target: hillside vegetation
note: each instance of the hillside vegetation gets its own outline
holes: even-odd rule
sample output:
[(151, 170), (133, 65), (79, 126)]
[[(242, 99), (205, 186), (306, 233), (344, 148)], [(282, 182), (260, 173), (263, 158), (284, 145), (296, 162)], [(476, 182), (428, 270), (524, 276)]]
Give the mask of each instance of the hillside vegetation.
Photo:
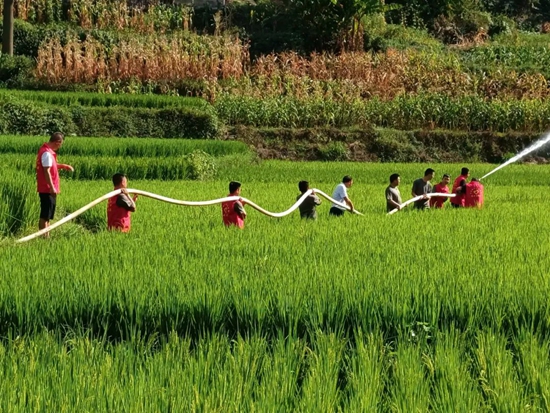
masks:
[[(550, 33), (546, 0), (518, 4), (504, 0), (475, 2), (468, 0), (416, 2), (352, 0), (260, 2), (254, 5), (234, 2), (219, 10), (197, 9), (160, 2), (142, 1), (138, 2), (90, 0), (45, 0), (37, 2), (15, 1), (15, 56), (0, 56), (0, 80), (9, 91), (0, 93), (5, 115), (0, 118), (3, 133), (37, 134), (59, 129), (79, 135), (205, 138), (233, 137), (250, 143), (267, 134), (266, 128), (279, 130), (279, 144), (270, 146), (271, 155), (280, 156), (283, 137), (304, 128), (330, 144), (336, 128), (348, 137), (340, 140), (348, 159), (369, 159), (368, 151), (354, 158), (350, 130), (391, 129), (399, 142), (414, 146), (410, 133), (446, 130), (445, 135), (466, 136), (470, 142), (476, 132), (495, 137), (501, 133), (508, 141), (519, 133), (534, 138), (549, 128)], [(35, 93), (28, 90), (73, 91), (74, 95)], [(127, 95), (147, 94), (145, 98), (131, 98)], [(479, 159), (496, 159), (479, 152)], [(310, 159), (316, 148), (307, 155), (295, 155)], [(507, 154), (508, 147), (496, 151)], [(187, 97), (203, 98), (192, 102)], [(16, 122), (21, 116), (28, 122)]]

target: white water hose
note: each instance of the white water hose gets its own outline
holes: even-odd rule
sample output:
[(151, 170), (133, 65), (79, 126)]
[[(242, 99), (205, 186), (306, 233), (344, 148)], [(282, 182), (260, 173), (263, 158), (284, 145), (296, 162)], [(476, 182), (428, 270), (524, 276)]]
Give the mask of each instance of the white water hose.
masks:
[[(177, 200), (141, 190), (133, 189), (127, 189), (126, 191), (131, 194), (137, 194), (172, 204), (188, 206), (206, 206), (223, 203), (223, 202), (241, 200), (248, 205), (265, 215), (276, 218), (280, 218), (288, 215), (295, 211), (304, 201), (308, 196), (314, 192), (322, 196), (331, 202), (351, 212), (350, 207), (346, 204), (340, 203), (318, 189), (311, 189), (304, 193), (290, 208), (283, 212), (275, 213), (266, 210), (249, 200), (238, 196), (234, 196), (206, 201), (191, 201)], [(22, 243), (36, 238), (70, 221), (96, 205), (112, 197), (120, 194), (123, 191), (119, 189), (108, 193), (86, 205), (46, 228), (20, 239), (15, 243)], [(364, 215), (356, 210), (351, 211), (358, 215)]]
[(428, 193), (430, 194), (421, 195), (413, 198), (407, 201), (400, 205), (400, 209), (393, 209), (392, 211), (388, 212), (388, 215), (391, 215), (395, 213), (414, 202), (419, 201), (423, 199), (435, 197), (444, 197), (451, 198), (456, 196), (456, 194), (442, 193)]

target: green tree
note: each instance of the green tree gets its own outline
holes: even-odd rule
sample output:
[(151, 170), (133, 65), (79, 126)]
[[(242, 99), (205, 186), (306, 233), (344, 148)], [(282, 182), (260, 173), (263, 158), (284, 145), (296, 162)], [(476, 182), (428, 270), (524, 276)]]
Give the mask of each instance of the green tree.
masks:
[(345, 12), (344, 16), (345, 26), (347, 30), (346, 41), (348, 50), (357, 50), (362, 48), (363, 31), (364, 27), (363, 23), (366, 16), (373, 14), (384, 14), (389, 11), (398, 9), (401, 6), (397, 4), (392, 4), (386, 5), (384, 0), (331, 0), (334, 5), (342, 8)]

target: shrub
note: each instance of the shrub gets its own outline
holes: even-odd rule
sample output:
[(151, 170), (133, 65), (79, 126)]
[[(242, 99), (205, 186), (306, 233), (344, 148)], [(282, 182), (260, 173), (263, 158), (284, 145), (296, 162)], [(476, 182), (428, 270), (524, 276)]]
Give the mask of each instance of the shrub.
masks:
[(190, 154), (186, 156), (186, 160), (187, 164), (186, 169), (188, 178), (194, 180), (204, 180), (212, 178), (216, 175), (217, 171), (217, 167), (214, 158), (209, 154), (203, 151), (199, 150), (195, 150)]
[(5, 129), (4, 132), (19, 134), (39, 135), (45, 133), (43, 126), (44, 122), (43, 115), (43, 111), (38, 107), (29, 102), (21, 101), (10, 99), (2, 105), (2, 110), (0, 116), (2, 118)]
[(34, 61), (30, 58), (22, 56), (18, 56), (0, 55), (0, 82), (11, 83), (17, 83), (18, 81), (22, 81), (31, 76), (31, 71), (34, 66)]
[(417, 161), (417, 151), (413, 134), (409, 132), (393, 130), (379, 130), (377, 136), (371, 146), (370, 150), (377, 155), (380, 161), (385, 162), (406, 162)]
[(318, 148), (319, 154), (320, 159), (327, 161), (344, 161), (349, 159), (349, 156), (347, 146), (343, 142), (337, 141), (333, 141), (325, 145)]
[(216, 115), (210, 110), (201, 110), (193, 108), (157, 109), (117, 107), (110, 108), (73, 106), (69, 107), (61, 106), (54, 106), (23, 100), (19, 100), (7, 95), (0, 102), (0, 128), (4, 133), (15, 134), (48, 134), (55, 130), (60, 130), (66, 133), (75, 133), (81, 136), (99, 136), (181, 138), (205, 139), (214, 138), (218, 135), (218, 123)]
[(508, 17), (504, 15), (497, 15), (492, 20), (492, 24), (490, 24), (488, 34), (491, 36), (502, 34), (508, 35), (513, 33), (517, 27), (516, 23)]
[(72, 134), (77, 132), (76, 126), (71, 116), (70, 112), (62, 108), (53, 107), (44, 110), (43, 117), (43, 125), (46, 134), (50, 134), (57, 131), (62, 131), (66, 134)]
[(171, 138), (178, 138), (180, 137), (206, 139), (213, 138), (218, 135), (219, 125), (217, 117), (213, 111), (209, 109), (205, 111), (200, 111), (189, 108), (170, 108), (157, 111), (158, 122), (163, 126), (164, 137)]

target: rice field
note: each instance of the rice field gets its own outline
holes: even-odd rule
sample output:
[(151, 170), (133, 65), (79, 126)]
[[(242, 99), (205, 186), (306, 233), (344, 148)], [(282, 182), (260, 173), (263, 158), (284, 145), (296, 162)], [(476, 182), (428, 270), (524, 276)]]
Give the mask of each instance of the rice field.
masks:
[[(550, 385), (549, 231), (546, 190), (550, 167), (542, 165), (511, 165), (485, 181), (485, 209), (474, 210), (403, 211), (391, 217), (385, 215), (384, 191), (390, 173), (401, 173), (403, 198), (408, 200), (412, 183), (428, 166), (456, 176), (463, 165), (479, 178), (495, 165), (403, 164), (254, 162), (236, 153), (233, 162), (221, 162), (216, 176), (208, 181), (130, 179), (130, 186), (179, 199), (204, 200), (225, 196), (230, 179), (243, 182), (243, 196), (274, 212), (288, 208), (296, 199), (298, 181), (304, 179), (329, 194), (345, 173), (355, 177), (350, 196), (364, 217), (329, 218), (327, 201), (320, 206), (318, 222), (302, 222), (297, 213), (282, 219), (270, 219), (250, 209), (244, 231), (223, 228), (220, 207), (181, 207), (139, 197), (129, 235), (105, 231), (105, 205), (100, 205), (76, 221), (53, 232), (51, 239), (14, 245), (14, 237), (33, 232), (39, 208), (31, 170), (13, 171), (12, 161), (29, 153), (2, 154), (0, 217), (13, 216), (14, 194), (22, 194), (21, 225), (0, 244), (0, 411), (282, 411), (479, 412), (547, 411)], [(108, 179), (63, 179), (57, 219), (113, 189)], [(64, 163), (71, 155), (58, 155)]]

